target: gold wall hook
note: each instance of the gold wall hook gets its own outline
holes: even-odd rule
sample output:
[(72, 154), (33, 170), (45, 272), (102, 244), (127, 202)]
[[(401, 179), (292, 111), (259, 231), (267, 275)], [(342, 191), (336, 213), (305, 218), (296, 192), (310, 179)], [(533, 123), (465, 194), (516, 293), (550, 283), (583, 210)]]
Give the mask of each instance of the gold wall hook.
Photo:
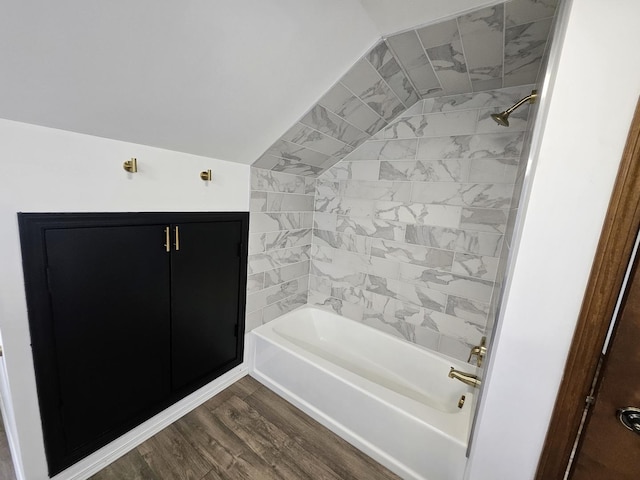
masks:
[(130, 173), (135, 173), (138, 171), (137, 166), (137, 159), (132, 157), (130, 160), (124, 162), (123, 165), (124, 170)]
[(204, 181), (211, 181), (212, 179), (212, 172), (209, 168), (209, 170), (203, 171), (200, 174), (200, 178)]

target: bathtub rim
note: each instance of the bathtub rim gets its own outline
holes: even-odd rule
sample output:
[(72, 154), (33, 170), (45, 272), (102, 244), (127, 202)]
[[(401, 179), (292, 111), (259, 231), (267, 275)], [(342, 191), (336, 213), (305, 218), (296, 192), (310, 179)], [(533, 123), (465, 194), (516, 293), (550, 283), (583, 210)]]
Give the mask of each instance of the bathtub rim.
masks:
[(400, 343), (406, 348), (409, 348), (422, 354), (426, 354), (440, 360), (446, 360), (447, 363), (452, 363), (456, 368), (460, 368), (475, 372), (479, 369), (475, 366), (461, 360), (443, 353), (435, 351), (429, 348), (409, 341), (404, 338), (384, 331), (377, 328), (339, 314), (334, 311), (318, 305), (306, 304), (298, 307), (268, 322), (253, 329), (250, 333), (267, 326), (274, 328), (278, 325), (273, 323), (283, 321), (296, 313), (306, 310), (314, 310), (346, 320), (366, 329), (375, 335), (381, 335), (393, 339), (392, 341)]
[[(476, 368), (451, 357), (440, 358), (438, 354), (400, 338), (372, 327), (339, 315), (335, 312), (326, 310), (314, 305), (307, 304), (299, 307), (249, 332), (248, 337), (256, 336), (283, 349), (303, 362), (311, 363), (323, 373), (349, 385), (363, 394), (371, 396), (395, 412), (408, 417), (465, 449), (468, 447), (471, 430), (476, 393), (470, 388), (464, 393), (466, 397), (464, 406), (459, 412), (451, 413), (441, 411), (412, 399), (378, 384), (299, 346), (282, 336), (274, 330), (278, 325), (304, 310), (313, 310), (332, 315), (355, 323), (360, 327), (365, 327), (375, 335), (382, 335), (392, 341), (402, 343), (403, 348), (409, 347), (440, 361), (444, 360), (456, 368)], [(448, 431), (440, 424), (448, 422), (434, 422), (432, 418), (428, 420), (424, 416), (425, 411), (435, 412), (436, 417), (445, 417), (464, 426), (464, 432), (455, 435)], [(250, 373), (257, 372), (254, 354), (252, 358)], [(398, 403), (389, 401), (388, 396), (398, 399)], [(280, 384), (280, 388), (287, 391), (289, 395), (295, 395)]]

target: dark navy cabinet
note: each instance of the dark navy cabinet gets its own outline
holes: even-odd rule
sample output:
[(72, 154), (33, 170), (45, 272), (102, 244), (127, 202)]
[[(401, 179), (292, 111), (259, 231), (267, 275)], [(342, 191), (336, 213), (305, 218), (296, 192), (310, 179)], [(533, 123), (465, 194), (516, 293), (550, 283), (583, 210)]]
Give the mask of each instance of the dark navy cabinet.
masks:
[(32, 347), (45, 444), (50, 473), (54, 475), (242, 362), (248, 226), (248, 213), (203, 213), (18, 214), (19, 220)]

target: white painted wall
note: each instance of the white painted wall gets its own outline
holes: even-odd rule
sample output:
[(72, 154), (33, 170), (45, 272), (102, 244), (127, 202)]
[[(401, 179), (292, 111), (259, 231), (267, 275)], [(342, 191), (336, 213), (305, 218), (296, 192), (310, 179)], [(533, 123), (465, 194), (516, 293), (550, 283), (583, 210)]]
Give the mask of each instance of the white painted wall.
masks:
[[(0, 120), (0, 251), (0, 323), (10, 395), (4, 404), (13, 410), (16, 428), (12, 436), (18, 439), (24, 480), (38, 480), (48, 478), (45, 460), (30, 343), (16, 212), (151, 211), (249, 211), (249, 167), (234, 163), (15, 122)], [(136, 175), (123, 171), (122, 163), (131, 157), (138, 158), (139, 171)], [(210, 184), (199, 179), (200, 170), (212, 169), (214, 179)]]
[(533, 478), (554, 404), (615, 178), (640, 90), (640, 65), (638, 61), (640, 4), (637, 0), (616, 0), (604, 8), (600, 2), (578, 0), (573, 2), (555, 76), (542, 92), (539, 132), (542, 136), (533, 148), (534, 160), (528, 171), (525, 214), (517, 227), (516, 238), (517, 257), (510, 267), (510, 278), (487, 378), (485, 392), (466, 476), (468, 480), (523, 479)]
[(3, 0), (0, 27), (1, 91), (12, 93), (0, 95), (0, 114), (2, 118), (250, 164), (301, 117), (381, 36), (357, 0), (182, 0), (178, 1), (136, 0), (60, 0), (52, 3), (39, 0)]

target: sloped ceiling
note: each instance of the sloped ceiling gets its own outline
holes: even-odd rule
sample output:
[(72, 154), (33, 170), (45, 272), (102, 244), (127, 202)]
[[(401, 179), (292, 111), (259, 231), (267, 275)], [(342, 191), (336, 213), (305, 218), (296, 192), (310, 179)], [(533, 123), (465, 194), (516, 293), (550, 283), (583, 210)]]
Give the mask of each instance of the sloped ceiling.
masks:
[[(378, 0), (376, 6), (354, 0), (192, 0), (170, 1), (144, 0), (60, 0), (53, 2), (38, 0), (3, 0), (0, 18), (0, 117), (13, 120), (249, 164), (253, 162), (352, 66), (384, 33), (371, 18), (379, 17), (381, 5), (398, 5), (397, 0)], [(486, 5), (486, 0), (412, 0), (413, 8), (422, 12), (420, 22), (427, 22), (460, 11), (460, 4)], [(399, 18), (387, 20), (394, 32), (404, 28)]]
[(425, 25), (431, 23), (438, 19), (444, 19), (474, 9), (499, 3), (504, 0), (405, 0), (398, 1), (380, 0), (359, 0), (371, 18), (378, 28), (382, 35), (387, 36), (405, 30), (412, 29), (419, 25)]
[(505, 4), (500, 3), (474, 10), (452, 18), (383, 38), (340, 79), (306, 114), (265, 152), (253, 165), (262, 168), (299, 175), (317, 176), (338, 162), (420, 99), (477, 92), (536, 83), (558, 0), (513, 0)]

